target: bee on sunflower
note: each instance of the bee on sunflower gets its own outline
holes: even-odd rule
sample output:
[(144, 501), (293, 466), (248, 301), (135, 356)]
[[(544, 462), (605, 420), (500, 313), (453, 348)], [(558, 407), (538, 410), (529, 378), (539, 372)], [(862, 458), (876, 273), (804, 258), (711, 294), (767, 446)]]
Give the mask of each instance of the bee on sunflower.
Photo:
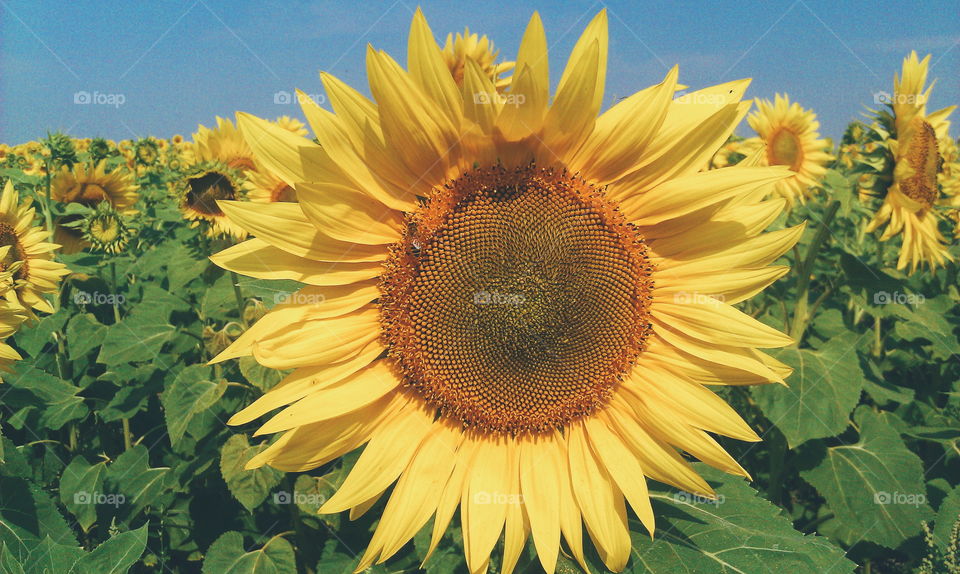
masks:
[(904, 59), (901, 74), (894, 77), (894, 92), (886, 108), (875, 112), (870, 138), (874, 146), (864, 148), (865, 159), (860, 162), (874, 178), (870, 193), (882, 201), (867, 229), (873, 231), (884, 228), (879, 240), (886, 241), (899, 235), (903, 239), (896, 267), (913, 273), (923, 264), (934, 270), (952, 258), (948, 250), (948, 243), (940, 229), (940, 222), (944, 219), (938, 208), (949, 206), (958, 190), (951, 176), (956, 168), (945, 174), (943, 152), (950, 150), (955, 143), (949, 136), (950, 123), (947, 118), (956, 106), (952, 106), (930, 113), (925, 109), (934, 85), (927, 86), (929, 55), (921, 61), (915, 51)]
[[(305, 282), (299, 295), (275, 307), (213, 360), (251, 355), (265, 367), (294, 370), (279, 385), (229, 420), (244, 425), (282, 406), (257, 434), (284, 433), (247, 464), (296, 471), (310, 470), (363, 447), (341, 488), (319, 511), (361, 514), (390, 490), (382, 518), (356, 571), (387, 560), (433, 517), (432, 553), (459, 506), (467, 567), (482, 573), (503, 534), (502, 572), (512, 572), (529, 536), (547, 573), (555, 571), (561, 540), (584, 567), (583, 526), (607, 567), (620, 572), (631, 555), (627, 505), (652, 535), (656, 523), (644, 476), (705, 496), (715, 494), (680, 451), (741, 477), (748, 474), (708, 433), (757, 442), (755, 433), (709, 386), (782, 382), (790, 369), (758, 349), (788, 346), (793, 340), (734, 308), (789, 270), (769, 265), (798, 241), (804, 226), (765, 233), (787, 202), (763, 197), (795, 172), (784, 166), (758, 167), (752, 159), (732, 168), (701, 171), (751, 107), (741, 100), (749, 81), (733, 81), (675, 99), (678, 70), (600, 114), (608, 54), (607, 12), (597, 14), (575, 45), (551, 101), (546, 34), (536, 13), (523, 36), (508, 94), (498, 92), (496, 74), (481, 65), (485, 58), (466, 58), (459, 83), (419, 9), (412, 21), (406, 69), (373, 47), (366, 54), (372, 100), (328, 74), (321, 74), (333, 112), (302, 102), (316, 142), (244, 113), (237, 122), (258, 160), (296, 190), (299, 203), (218, 202), (229, 221), (255, 236), (212, 257), (218, 265), (245, 276)], [(685, 293), (711, 294), (691, 302)]]

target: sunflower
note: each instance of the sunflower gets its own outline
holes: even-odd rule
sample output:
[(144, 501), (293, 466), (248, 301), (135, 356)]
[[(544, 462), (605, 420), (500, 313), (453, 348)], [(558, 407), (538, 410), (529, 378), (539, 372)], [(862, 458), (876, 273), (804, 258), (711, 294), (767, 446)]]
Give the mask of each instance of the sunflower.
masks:
[(249, 183), (249, 190), (248, 197), (250, 201), (263, 203), (282, 202), (296, 202), (296, 191), (292, 186), (268, 169), (264, 168), (261, 163), (255, 160), (255, 169), (247, 171), (246, 175)]
[[(22, 359), (21, 355), (6, 342), (9, 337), (16, 333), (28, 317), (27, 311), (21, 306), (6, 299), (0, 299), (0, 371), (8, 372), (13, 361)], [(11, 287), (12, 278), (10, 273), (3, 271), (0, 275), (0, 296), (6, 297)], [(0, 257), (6, 259), (8, 247), (0, 247)], [(4, 381), (0, 377), (0, 382)]]
[(149, 166), (153, 166), (157, 164), (160, 158), (160, 147), (157, 142), (151, 138), (144, 138), (139, 140), (135, 143), (133, 148), (135, 160), (138, 165)]
[(892, 181), (886, 189), (882, 204), (867, 228), (869, 232), (886, 225), (880, 239), (884, 241), (902, 233), (902, 244), (897, 265), (898, 270), (908, 268), (912, 274), (923, 262), (933, 269), (952, 259), (945, 239), (939, 229), (940, 215), (936, 209), (938, 205), (950, 204), (952, 198), (942, 192), (957, 192), (952, 185), (941, 190), (943, 158), (940, 149), (947, 150), (952, 142), (949, 135), (950, 123), (947, 119), (955, 105), (927, 114), (926, 107), (933, 85), (927, 86), (929, 55), (921, 61), (913, 51), (903, 62), (902, 75), (894, 77), (894, 93), (889, 104), (890, 111), (877, 111), (875, 131), (881, 135), (880, 144), (893, 166)]
[[(69, 272), (63, 264), (53, 260), (53, 251), (58, 245), (46, 242), (47, 232), (41, 227), (34, 225), (35, 211), (29, 202), (20, 202), (19, 195), (9, 180), (0, 195), (0, 246), (3, 250), (3, 256), (0, 260), (0, 272), (10, 272), (9, 281), (4, 281), (4, 297), (14, 305), (25, 307), (25, 315), (32, 316), (32, 309), (50, 313), (55, 311), (43, 296), (57, 291), (61, 277)], [(0, 324), (5, 320), (0, 315)], [(6, 337), (0, 332), (0, 338)], [(5, 357), (0, 351), (0, 358)]]
[(788, 97), (777, 94), (774, 101), (756, 99), (758, 110), (748, 116), (748, 122), (759, 137), (746, 139), (741, 147), (748, 151), (754, 149), (761, 143), (765, 144), (766, 152), (761, 161), (762, 165), (787, 165), (795, 175), (778, 183), (775, 188), (778, 194), (785, 198), (791, 207), (798, 199), (802, 204), (809, 195), (811, 187), (815, 186), (826, 172), (825, 164), (834, 158), (825, 149), (831, 147), (827, 141), (819, 138), (819, 124), (813, 111), (804, 109), (795, 102), (791, 103)]
[(306, 127), (300, 120), (285, 115), (277, 118), (276, 121), (277, 125), (297, 135), (305, 136), (309, 133)]
[[(133, 212), (133, 207), (139, 198), (138, 187), (133, 180), (132, 174), (119, 170), (105, 172), (105, 162), (100, 161), (93, 166), (78, 164), (71, 169), (63, 168), (51, 182), (51, 196), (55, 201), (66, 204), (75, 203), (88, 207), (94, 207), (102, 202), (107, 202), (117, 211), (128, 214)], [(68, 254), (79, 252), (90, 244), (84, 239), (80, 230), (73, 225), (79, 216), (69, 216), (58, 219), (53, 241), (62, 246), (61, 251)]]
[(228, 219), (218, 202), (242, 199), (246, 197), (248, 184), (242, 172), (222, 162), (214, 161), (206, 161), (190, 167), (178, 185), (176, 191), (179, 198), (181, 211), (185, 218), (198, 224), (203, 223), (207, 224), (206, 231), (208, 236), (215, 237), (225, 235), (240, 239), (246, 236), (245, 230)]
[(234, 169), (241, 170), (250, 169), (254, 167), (252, 151), (240, 133), (229, 119), (217, 117), (217, 126), (214, 130), (200, 125), (197, 132), (193, 134), (194, 146), (194, 161), (198, 163), (209, 161), (221, 162)]
[(126, 246), (128, 241), (135, 232), (133, 228), (129, 226), (123, 216), (107, 202), (101, 202), (94, 209), (82, 222), (79, 227), (83, 234), (84, 239), (94, 250), (112, 254), (120, 253)]
[(582, 524), (610, 570), (623, 570), (631, 552), (627, 502), (651, 535), (656, 526), (644, 476), (705, 496), (715, 494), (680, 454), (681, 450), (730, 473), (748, 475), (708, 432), (755, 442), (759, 437), (708, 386), (781, 382), (790, 369), (756, 349), (789, 345), (791, 339), (732, 307), (781, 277), (788, 268), (767, 266), (797, 242), (803, 226), (762, 234), (786, 205), (782, 198), (763, 200), (775, 183), (794, 174), (784, 167), (756, 167), (750, 158), (734, 168), (700, 171), (750, 108), (740, 101), (749, 81), (730, 82), (675, 99), (676, 67), (659, 84), (637, 93), (600, 115), (607, 59), (607, 16), (598, 13), (576, 44), (550, 104), (546, 36), (535, 13), (522, 40), (509, 97), (478, 104), (472, 94), (495, 91), (493, 80), (474, 60), (466, 60), (462, 86), (456, 83), (420, 10), (412, 19), (408, 72), (385, 53), (369, 48), (366, 62), (373, 102), (330, 75), (322, 75), (333, 113), (304, 101), (304, 111), (319, 144), (244, 113), (238, 124), (259, 159), (297, 190), (299, 203), (220, 202), (229, 219), (256, 237), (213, 256), (215, 263), (246, 276), (298, 280), (307, 286), (264, 316), (213, 361), (252, 355), (265, 367), (294, 370), (278, 386), (229, 420), (242, 425), (283, 406), (257, 433), (285, 433), (247, 464), (297, 472), (317, 467), (364, 445), (362, 454), (321, 512), (361, 514), (391, 489), (382, 517), (357, 571), (388, 559), (433, 517), (432, 552), (459, 506), (468, 570), (483, 572), (504, 530), (503, 572), (512, 572), (529, 534), (547, 573), (554, 571), (561, 542), (584, 565)]
[(502, 90), (509, 85), (511, 79), (500, 76), (514, 68), (514, 62), (496, 62), (499, 53), (487, 36), (480, 36), (466, 28), (463, 34), (448, 34), (442, 53), (444, 61), (457, 84), (461, 86), (464, 80), (467, 60), (470, 60), (479, 67), (480, 71), (490, 79), (498, 90)]

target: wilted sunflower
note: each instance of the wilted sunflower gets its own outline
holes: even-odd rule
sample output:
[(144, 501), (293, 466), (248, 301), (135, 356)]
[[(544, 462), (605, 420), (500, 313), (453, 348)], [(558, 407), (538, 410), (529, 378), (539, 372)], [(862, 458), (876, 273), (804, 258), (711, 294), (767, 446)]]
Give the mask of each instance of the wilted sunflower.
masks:
[[(116, 211), (129, 213), (139, 198), (138, 187), (134, 182), (132, 174), (118, 169), (106, 173), (104, 162), (98, 162), (95, 166), (79, 163), (71, 169), (63, 168), (51, 183), (51, 199), (61, 203), (76, 203), (91, 208), (102, 202), (108, 202)], [(82, 238), (82, 233), (74, 224), (79, 216), (70, 216), (58, 220), (53, 240), (61, 246), (61, 251), (68, 254), (79, 252), (89, 244)]]
[[(35, 211), (28, 201), (21, 203), (17, 191), (8, 180), (0, 196), (0, 248), (4, 249), (0, 263), (0, 273), (10, 272), (9, 281), (3, 281), (4, 297), (17, 306), (25, 306), (25, 315), (32, 316), (31, 308), (49, 313), (55, 311), (43, 295), (56, 292), (62, 276), (70, 273), (64, 265), (53, 260), (53, 250), (59, 246), (47, 242), (47, 231), (35, 224)], [(0, 338), (6, 337), (0, 332)]]
[(699, 172), (749, 109), (741, 100), (748, 81), (729, 82), (674, 100), (676, 67), (661, 82), (622, 101), (600, 116), (607, 58), (607, 13), (595, 17), (575, 46), (550, 103), (546, 37), (538, 14), (533, 16), (523, 39), (509, 96), (480, 101), (473, 94), (496, 92), (492, 78), (468, 58), (461, 87), (455, 81), (419, 9), (413, 19), (406, 72), (384, 52), (368, 49), (367, 69), (374, 102), (330, 75), (322, 75), (333, 113), (306, 102), (303, 110), (320, 145), (249, 115), (239, 115), (239, 125), (258, 158), (296, 189), (300, 204), (221, 202), (230, 219), (257, 237), (214, 255), (215, 263), (246, 276), (299, 280), (308, 286), (269, 312), (215, 360), (253, 355), (263, 366), (295, 371), (229, 422), (242, 425), (285, 405), (257, 433), (285, 433), (248, 464), (294, 471), (312, 469), (366, 444), (344, 483), (320, 511), (361, 514), (394, 485), (359, 570), (390, 557), (434, 516), (432, 550), (459, 506), (469, 571), (482, 572), (505, 529), (503, 572), (512, 571), (530, 533), (545, 570), (554, 572), (562, 534), (573, 556), (583, 563), (582, 523), (609, 569), (623, 570), (632, 551), (625, 500), (652, 534), (655, 521), (644, 476), (708, 497), (714, 492), (681, 456), (680, 449), (732, 474), (748, 475), (708, 432), (755, 442), (759, 437), (706, 385), (780, 382), (790, 369), (756, 349), (788, 345), (791, 339), (734, 308), (788, 271), (768, 265), (798, 241), (802, 227), (762, 233), (784, 208), (784, 199), (761, 200), (775, 182), (793, 174), (785, 168), (750, 166)]
[(457, 85), (462, 85), (464, 79), (467, 59), (473, 61), (479, 68), (481, 72), (491, 79), (498, 90), (506, 88), (510, 82), (510, 77), (500, 77), (514, 68), (514, 62), (496, 62), (499, 53), (487, 36), (480, 36), (466, 28), (463, 34), (448, 34), (442, 53), (445, 62)]
[(810, 188), (816, 185), (826, 172), (825, 164), (834, 158), (824, 150), (830, 147), (827, 141), (819, 138), (819, 124), (813, 111), (804, 109), (796, 102), (791, 103), (788, 97), (777, 94), (774, 101), (760, 99), (756, 101), (758, 109), (747, 118), (750, 125), (759, 136), (745, 141), (741, 147), (748, 151), (763, 142), (766, 152), (761, 159), (761, 165), (786, 165), (794, 172), (793, 176), (777, 183), (775, 190), (792, 205), (798, 200), (803, 203), (810, 193)]
[(176, 192), (179, 199), (181, 211), (186, 219), (193, 221), (197, 224), (207, 223), (206, 232), (211, 237), (226, 235), (237, 238), (246, 237), (246, 231), (226, 217), (217, 201), (226, 201), (244, 199), (247, 193), (247, 181), (239, 170), (217, 161), (206, 161), (190, 167), (177, 186)]
[(877, 113), (878, 129), (884, 136), (882, 143), (893, 164), (892, 182), (886, 190), (882, 205), (867, 228), (871, 231), (886, 225), (880, 239), (884, 241), (902, 233), (902, 243), (897, 268), (914, 272), (920, 264), (925, 263), (934, 269), (951, 259), (945, 239), (938, 228), (941, 218), (936, 209), (937, 204), (949, 204), (950, 197), (942, 197), (939, 179), (943, 161), (939, 148), (949, 140), (949, 122), (947, 118), (956, 106), (952, 106), (927, 114), (926, 107), (933, 85), (926, 86), (930, 55), (920, 61), (915, 51), (903, 61), (902, 76), (894, 76), (894, 92), (890, 106), (892, 112), (882, 111)]

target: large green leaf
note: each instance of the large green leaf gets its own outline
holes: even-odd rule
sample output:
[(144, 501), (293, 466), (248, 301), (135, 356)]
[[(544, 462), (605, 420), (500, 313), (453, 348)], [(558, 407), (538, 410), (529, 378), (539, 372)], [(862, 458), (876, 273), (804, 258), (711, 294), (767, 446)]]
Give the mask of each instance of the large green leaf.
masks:
[(146, 547), (149, 527), (145, 524), (138, 529), (121, 533), (113, 536), (79, 559), (70, 574), (125, 574), (139, 559), (143, 554)]
[(108, 327), (97, 361), (110, 366), (133, 361), (155, 361), (161, 349), (174, 333), (175, 329), (170, 323), (149, 310), (150, 306), (148, 301), (139, 306), (128, 316)]
[(235, 498), (250, 512), (262, 503), (269, 493), (283, 479), (283, 473), (272, 468), (265, 467), (249, 470), (243, 469), (247, 462), (266, 447), (266, 442), (251, 447), (245, 435), (241, 434), (235, 434), (230, 437), (221, 448), (220, 457), (220, 466), (221, 474), (228, 488)]
[(898, 432), (888, 423), (887, 416), (862, 406), (855, 414), (860, 433), (860, 440), (854, 444), (829, 447), (824, 460), (816, 468), (801, 473), (802, 477), (816, 488), (836, 515), (836, 519), (852, 537), (851, 543), (864, 539), (894, 549), (907, 539), (920, 533), (922, 521), (931, 519), (933, 513), (928, 504), (922, 461), (906, 447)]
[(213, 372), (211, 368), (205, 365), (193, 365), (183, 369), (163, 393), (161, 399), (167, 424), (167, 428), (171, 443), (175, 445), (182, 439), (190, 424), (200, 417), (211, 417), (206, 411), (220, 399), (226, 389), (226, 381), (212, 382)]
[(785, 349), (771, 354), (794, 369), (794, 373), (787, 379), (788, 386), (768, 385), (753, 387), (751, 392), (766, 417), (770, 419), (786, 437), (789, 445), (793, 447), (811, 439), (833, 436), (841, 433), (848, 426), (849, 416), (859, 399), (864, 383), (864, 376), (860, 366), (856, 348), (856, 337), (849, 334), (832, 340), (819, 349)]
[(38, 422), (49, 429), (56, 430), (60, 428), (69, 421), (80, 419), (86, 416), (89, 411), (82, 397), (77, 396), (81, 389), (62, 379), (39, 369), (25, 362), (17, 364), (14, 373), (5, 378), (11, 387), (25, 390), (36, 397), (43, 406)]
[(142, 445), (136, 445), (121, 455), (109, 466), (106, 478), (109, 491), (124, 494), (123, 504), (130, 509), (130, 514), (135, 514), (148, 505), (162, 505), (173, 495), (169, 491), (171, 486), (170, 469), (166, 467), (153, 468), (149, 465), (149, 450)]
[[(824, 538), (797, 532), (788, 517), (778, 508), (760, 497), (743, 479), (725, 474), (698, 462), (694, 467), (714, 488), (717, 494), (715, 501), (676, 491), (651, 482), (650, 494), (657, 523), (653, 540), (641, 525), (633, 524), (631, 530), (633, 551), (626, 573), (649, 573), (700, 572), (707, 573), (746, 573), (781, 572), (795, 574), (850, 573), (855, 565), (844, 557), (844, 552)], [(607, 571), (594, 554), (591, 558), (595, 572)]]
[(72, 532), (48, 495), (25, 479), (5, 476), (0, 476), (0, 543), (6, 544), (8, 550), (19, 560), (24, 560), (32, 548), (48, 536), (58, 543), (72, 545), (76, 545), (76, 540)]
[(91, 465), (83, 456), (76, 456), (64, 470), (61, 476), (59, 489), (61, 501), (76, 518), (82, 530), (87, 531), (97, 518), (96, 505), (98, 498), (103, 494), (102, 489), (104, 479), (107, 469), (105, 461)]
[(209, 548), (203, 564), (203, 574), (289, 574), (297, 571), (293, 548), (285, 539), (279, 536), (270, 539), (261, 548), (247, 552), (244, 548), (243, 536), (239, 532), (231, 531), (219, 537)]

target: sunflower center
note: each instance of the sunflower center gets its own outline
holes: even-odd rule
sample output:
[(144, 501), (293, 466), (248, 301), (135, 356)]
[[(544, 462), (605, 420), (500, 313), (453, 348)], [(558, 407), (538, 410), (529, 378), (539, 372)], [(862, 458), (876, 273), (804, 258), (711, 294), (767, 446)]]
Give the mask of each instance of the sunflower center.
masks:
[(602, 407), (644, 346), (650, 332), (649, 305), (652, 282), (646, 244), (603, 193), (569, 173), (529, 166), (510, 171), (499, 167), (474, 170), (449, 183), (412, 217), (403, 239), (393, 248), (381, 286), (381, 319), (385, 342), (410, 387), (445, 415), (486, 431), (515, 433), (548, 431)]
[(236, 196), (236, 191), (226, 175), (211, 171), (190, 179), (188, 183), (190, 188), (186, 195), (187, 206), (202, 214), (212, 216), (220, 216), (224, 215), (217, 203), (218, 200), (233, 200)]
[(905, 159), (914, 173), (900, 182), (900, 189), (906, 196), (928, 208), (932, 208), (939, 195), (937, 184), (937, 175), (940, 170), (942, 162), (938, 149), (938, 144), (935, 131), (929, 123), (918, 117), (911, 121), (912, 135), (906, 143)]
[(771, 142), (768, 148), (768, 160), (771, 165), (789, 165), (791, 170), (798, 171), (802, 163), (802, 143), (798, 135), (787, 129), (780, 129), (771, 138)]
[(0, 223), (0, 247), (10, 246), (10, 248), (5, 256), (0, 261), (0, 271), (6, 271), (15, 263), (19, 261), (21, 265), (17, 271), (13, 275), (16, 280), (26, 280), (29, 276), (29, 263), (25, 254), (25, 251), (14, 228), (6, 223)]

